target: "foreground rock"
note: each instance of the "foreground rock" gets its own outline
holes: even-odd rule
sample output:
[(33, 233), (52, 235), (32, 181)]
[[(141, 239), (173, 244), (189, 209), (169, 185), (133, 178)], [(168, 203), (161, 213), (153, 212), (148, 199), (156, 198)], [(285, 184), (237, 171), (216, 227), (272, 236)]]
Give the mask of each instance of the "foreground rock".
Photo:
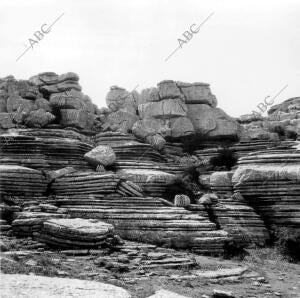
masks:
[(1, 297), (5, 298), (16, 297), (24, 298), (31, 297), (79, 297), (83, 298), (86, 297), (103, 297), (126, 298), (130, 298), (131, 296), (127, 291), (119, 287), (107, 284), (97, 282), (75, 279), (51, 277), (47, 277), (31, 275), (7, 274), (1, 274)]

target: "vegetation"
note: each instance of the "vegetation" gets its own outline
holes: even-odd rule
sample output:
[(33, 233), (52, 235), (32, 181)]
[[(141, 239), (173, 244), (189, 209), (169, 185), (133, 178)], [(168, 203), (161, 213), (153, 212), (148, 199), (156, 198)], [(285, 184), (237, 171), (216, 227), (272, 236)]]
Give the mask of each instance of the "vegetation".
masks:
[(210, 158), (210, 164), (215, 167), (224, 167), (228, 170), (231, 170), (232, 167), (236, 165), (238, 159), (236, 155), (233, 150), (226, 148), (222, 148), (217, 155)]
[(283, 227), (280, 228), (274, 229), (273, 230), (274, 235), (275, 239), (275, 245), (282, 254), (290, 261), (300, 261), (300, 231), (295, 229)]

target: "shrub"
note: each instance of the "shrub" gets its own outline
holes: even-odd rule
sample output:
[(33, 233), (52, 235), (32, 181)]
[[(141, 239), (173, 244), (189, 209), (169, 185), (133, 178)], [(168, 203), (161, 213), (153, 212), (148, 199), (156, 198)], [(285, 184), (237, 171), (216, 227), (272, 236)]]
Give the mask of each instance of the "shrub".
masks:
[(300, 253), (299, 255), (300, 247), (300, 231), (295, 229), (283, 227), (282, 228), (278, 228), (273, 230), (275, 239), (275, 244), (283, 255), (285, 255), (289, 260), (294, 261), (300, 261)]
[(224, 149), (220, 150), (217, 156), (214, 156), (210, 158), (210, 164), (215, 167), (226, 167), (227, 170), (231, 170), (231, 168), (235, 165), (236, 165), (238, 159), (235, 153), (231, 150), (227, 148), (222, 148)]
[(278, 125), (273, 127), (270, 129), (270, 132), (273, 132), (278, 134), (281, 138), (285, 136), (285, 131), (283, 127)]
[(297, 132), (293, 131), (287, 131), (286, 133), (286, 137), (290, 139), (297, 140), (298, 135)]

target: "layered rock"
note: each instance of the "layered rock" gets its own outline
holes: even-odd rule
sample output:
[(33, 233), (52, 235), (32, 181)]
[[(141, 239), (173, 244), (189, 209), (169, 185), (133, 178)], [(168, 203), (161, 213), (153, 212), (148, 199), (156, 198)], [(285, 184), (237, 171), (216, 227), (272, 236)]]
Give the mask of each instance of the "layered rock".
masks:
[(38, 236), (39, 240), (46, 243), (51, 246), (67, 248), (88, 248), (99, 247), (104, 244), (106, 239), (110, 236), (113, 236), (114, 230), (113, 226), (109, 224), (100, 221), (89, 219), (74, 218), (72, 219), (51, 219), (44, 222), (41, 230)]
[(83, 155), (92, 149), (91, 145), (73, 138), (71, 134), (67, 139), (65, 134), (59, 136), (58, 131), (47, 134), (47, 131), (37, 131), (37, 133), (26, 131), (14, 131), (13, 133), (0, 135), (1, 148), (0, 155), (0, 164), (18, 165), (43, 170), (54, 170), (69, 166), (79, 169), (90, 169), (88, 163), (84, 160)]
[(21, 197), (26, 199), (30, 199), (35, 197), (39, 197), (45, 194), (47, 186), (47, 182), (41, 171), (36, 170), (24, 167), (13, 165), (0, 165), (0, 196), (14, 196)]
[(263, 154), (258, 154), (247, 157), (241, 159), (241, 164), (238, 168), (233, 177), (234, 187), (235, 191), (239, 191), (260, 214), (268, 225), (282, 226), (286, 226), (294, 228), (299, 228), (300, 220), (300, 212), (299, 208), (300, 190), (299, 183), (300, 171), (299, 152), (284, 154), (279, 152), (274, 154), (270, 154), (266, 152)]
[(180, 248), (188, 248), (195, 252), (205, 254), (219, 254), (223, 252), (224, 243), (227, 238), (227, 233), (223, 231), (217, 230), (215, 224), (209, 221), (207, 216), (201, 216), (192, 212), (179, 207), (175, 207), (165, 206), (160, 199), (156, 198), (120, 197), (114, 196), (103, 197), (95, 195), (89, 199), (85, 198), (84, 200), (79, 197), (75, 197), (67, 199), (60, 199), (58, 202), (59, 206), (67, 209), (72, 217), (91, 218), (98, 219), (113, 224), (118, 234), (123, 238), (131, 240), (135, 239), (139, 239), (139, 241)]
[(102, 194), (107, 194), (116, 192), (118, 181), (119, 183), (119, 177), (114, 174), (109, 174), (93, 172), (74, 172), (58, 178), (52, 183), (51, 188), (54, 194), (59, 195), (71, 196), (79, 194), (85, 195)]

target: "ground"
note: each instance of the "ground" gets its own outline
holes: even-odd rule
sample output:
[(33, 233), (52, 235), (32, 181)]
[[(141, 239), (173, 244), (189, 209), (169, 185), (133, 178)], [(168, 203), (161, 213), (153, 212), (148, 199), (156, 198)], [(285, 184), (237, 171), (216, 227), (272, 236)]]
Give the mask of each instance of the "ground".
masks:
[[(190, 297), (200, 297), (204, 295), (211, 295), (214, 289), (230, 291), (237, 297), (300, 297), (300, 264), (290, 263), (274, 248), (250, 249), (244, 258), (227, 260), (220, 258), (200, 256), (184, 251), (176, 251), (128, 242), (123, 250), (119, 251), (105, 250), (87, 254), (83, 251), (80, 257), (80, 250), (74, 256), (69, 252), (61, 252), (47, 248), (35, 248), (35, 243), (28, 240), (32, 250), (25, 249), (24, 241), (16, 238), (4, 238), (5, 242), (11, 247), (10, 251), (2, 253), (1, 268), (2, 272), (7, 273), (34, 274), (38, 275), (64, 277), (105, 282), (122, 287), (129, 291), (134, 298), (143, 298), (152, 295), (156, 290), (165, 289)], [(176, 265), (166, 268), (168, 261)], [(240, 274), (233, 273), (236, 269), (240, 270)], [(180, 263), (175, 264), (175, 259)]]

